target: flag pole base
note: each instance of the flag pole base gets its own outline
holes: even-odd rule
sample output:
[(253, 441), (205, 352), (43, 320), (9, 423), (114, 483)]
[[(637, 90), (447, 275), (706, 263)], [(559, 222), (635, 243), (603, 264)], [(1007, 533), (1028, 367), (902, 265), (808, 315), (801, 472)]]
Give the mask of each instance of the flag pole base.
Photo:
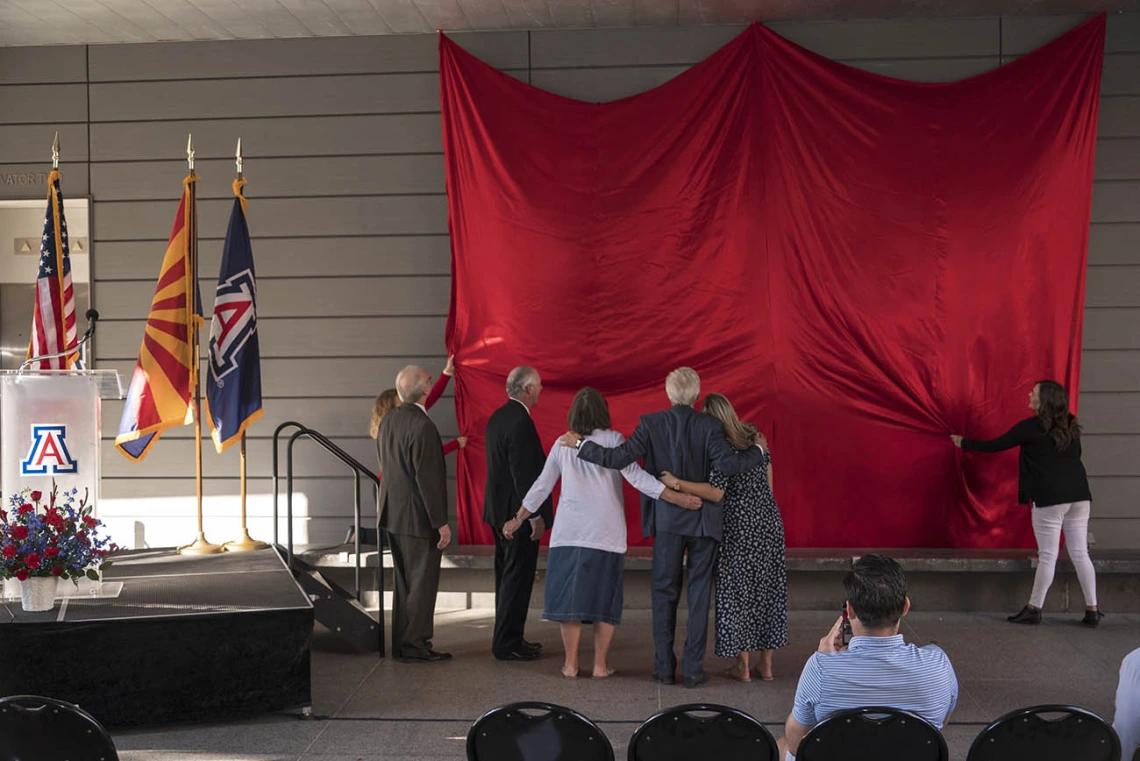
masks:
[(243, 527), (241, 537), (236, 540), (228, 542), (224, 545), (224, 550), (232, 552), (241, 552), (263, 550), (269, 547), (268, 543), (252, 539), (249, 535), (247, 530)]
[(184, 555), (209, 555), (222, 553), (226, 549), (221, 545), (211, 544), (205, 537), (204, 532), (199, 532), (197, 538), (193, 543), (178, 548), (178, 553)]

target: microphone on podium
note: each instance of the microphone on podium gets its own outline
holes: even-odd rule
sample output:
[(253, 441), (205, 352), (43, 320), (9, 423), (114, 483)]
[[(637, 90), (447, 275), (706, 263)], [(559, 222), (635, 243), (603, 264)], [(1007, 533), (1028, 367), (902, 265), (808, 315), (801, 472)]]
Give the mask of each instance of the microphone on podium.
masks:
[(91, 339), (95, 333), (99, 315), (98, 311), (92, 308), (84, 314), (88, 322), (88, 327), (82, 338), (72, 347), (62, 352), (32, 357), (28, 359), (20, 365), (18, 372), (25, 370), (29, 365), (42, 360), (52, 359), (69, 355), (75, 353), (80, 347)]

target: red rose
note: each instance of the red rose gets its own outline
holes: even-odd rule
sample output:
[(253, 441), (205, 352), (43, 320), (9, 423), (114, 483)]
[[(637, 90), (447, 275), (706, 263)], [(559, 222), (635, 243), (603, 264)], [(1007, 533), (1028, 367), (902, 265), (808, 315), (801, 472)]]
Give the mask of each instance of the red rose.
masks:
[(62, 576), (64, 572), (64, 568), (59, 565), (54, 565), (51, 569), (51, 575), (55, 577)]
[(94, 528), (99, 524), (98, 520), (90, 516), (84, 516), (83, 521), (84, 525), (88, 528)]
[(88, 544), (90, 543), (88, 539), (85, 531), (81, 530), (76, 533), (76, 537), (84, 544)]
[(24, 569), (21, 569), (16, 572), (16, 578), (20, 581), (26, 580), (29, 576), (28, 571)]
[(0, 510), (0, 521), (7, 522), (7, 512), (3, 510)]
[(29, 496), (33, 502), (39, 502), (42, 497), (42, 491), (32, 491)]
[(31, 504), (25, 503), (18, 507), (18, 512), (21, 514), (26, 514), (30, 513), (34, 511), (34, 508)]
[(3, 548), (3, 556), (10, 559), (17, 555), (17, 550), (13, 545), (9, 544)]
[(49, 559), (57, 557), (59, 553), (58, 547), (51, 546), (46, 548), (44, 553), (44, 557)]
[(13, 526), (10, 531), (11, 537), (16, 540), (24, 540), (28, 535), (28, 530), (26, 526)]
[(39, 569), (41, 562), (41, 558), (39, 554), (35, 553), (31, 553), (26, 559), (25, 562), (28, 568), (33, 569)]
[(48, 511), (45, 517), (47, 524), (55, 528), (60, 529), (64, 527), (64, 520), (57, 510), (53, 509)]

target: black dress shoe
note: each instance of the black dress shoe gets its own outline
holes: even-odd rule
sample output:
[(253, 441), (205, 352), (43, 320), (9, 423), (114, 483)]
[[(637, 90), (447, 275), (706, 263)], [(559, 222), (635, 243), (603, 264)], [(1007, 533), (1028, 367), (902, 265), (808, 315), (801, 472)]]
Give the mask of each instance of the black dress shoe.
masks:
[(537, 660), (540, 656), (538, 652), (533, 650), (520, 649), (510, 651), (503, 653), (495, 653), (494, 656), (497, 660), (504, 661), (532, 661)]
[(524, 639), (522, 641), (522, 647), (525, 649), (540, 651), (542, 650), (542, 644), (538, 642), (531, 642)]
[(397, 656), (395, 658), (397, 661), (407, 663), (426, 663), (446, 661), (452, 659), (452, 654), (431, 650), (425, 653), (422, 652), (413, 654)]
[(1032, 608), (1027, 605), (1015, 615), (1006, 618), (1010, 622), (1020, 624), (1037, 625), (1041, 623), (1042, 615), (1040, 610)]
[(1104, 618), (1104, 614), (1098, 610), (1099, 611), (1092, 611), (1086, 610), (1084, 617), (1081, 622), (1084, 625), (1095, 629), (1098, 626), (1100, 619)]
[(687, 688), (695, 688), (705, 684), (709, 681), (708, 673), (703, 671), (695, 676), (684, 676), (684, 686)]
[(675, 678), (672, 674), (663, 676), (658, 671), (654, 671), (651, 676), (652, 681), (665, 685), (671, 685), (675, 684)]

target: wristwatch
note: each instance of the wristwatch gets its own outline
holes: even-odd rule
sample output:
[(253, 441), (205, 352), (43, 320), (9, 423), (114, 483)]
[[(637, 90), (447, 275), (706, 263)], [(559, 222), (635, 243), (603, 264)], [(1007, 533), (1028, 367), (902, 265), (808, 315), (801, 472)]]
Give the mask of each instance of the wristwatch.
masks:
[(584, 439), (579, 438), (578, 440), (577, 438), (575, 445), (575, 449), (580, 449), (580, 448), (584, 441)]

